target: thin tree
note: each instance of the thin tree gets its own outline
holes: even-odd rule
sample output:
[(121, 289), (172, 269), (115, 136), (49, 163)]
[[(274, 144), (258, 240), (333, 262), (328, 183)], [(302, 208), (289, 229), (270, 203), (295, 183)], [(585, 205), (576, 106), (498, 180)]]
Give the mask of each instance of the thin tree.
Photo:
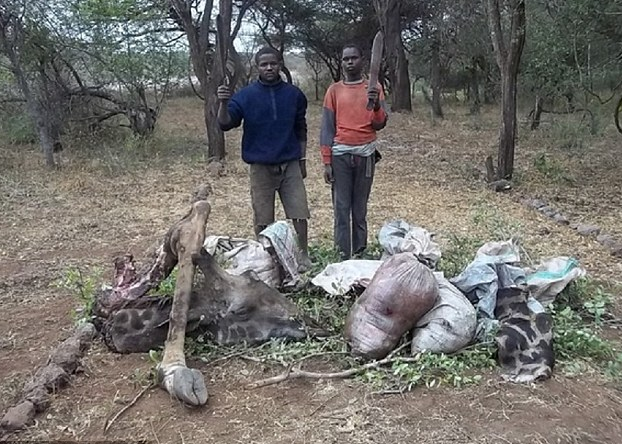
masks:
[[(214, 45), (210, 40), (210, 33), (214, 33), (211, 19), (214, 12), (214, 0), (209, 0), (197, 3), (184, 0), (170, 0), (172, 18), (180, 25), (187, 37), (194, 72), (200, 84), (201, 94), (204, 100), (204, 116), (208, 141), (208, 159), (213, 160), (222, 160), (226, 156), (224, 135), (216, 123), (216, 117), (218, 102), (216, 98), (216, 89), (222, 81), (222, 64), (227, 62), (219, 59), (218, 51), (214, 51)], [(230, 48), (240, 28), (243, 16), (248, 9), (256, 0), (245, 0), (236, 3), (237, 9), (236, 21), (232, 28), (232, 21), (233, 0), (218, 0), (218, 12), (221, 16), (224, 27), (224, 34), (229, 36), (228, 47)], [(196, 10), (200, 5), (204, 8), (196, 15)]]
[[(515, 145), (517, 123), (516, 112), (516, 99), (518, 71), (525, 40), (526, 29), (525, 6), (525, 0), (487, 0), (488, 10), (489, 27), (496, 60), (501, 72), (501, 91), (502, 95), (501, 106), (501, 122), (498, 157), (498, 165), (496, 175), (497, 179), (511, 179), (513, 174)], [(509, 25), (504, 27), (502, 17), (508, 17)]]
[[(63, 147), (59, 142), (59, 127), (55, 119), (58, 109), (54, 88), (46, 70), (48, 63), (44, 59), (54, 56), (49, 54), (40, 54), (32, 60), (25, 60), (26, 48), (30, 44), (27, 26), (24, 22), (24, 5), (5, 3), (1, 2), (0, 7), (0, 54), (4, 54), (8, 58), (10, 68), (25, 99), (28, 112), (36, 130), (45, 160), (47, 166), (53, 167), (57, 164), (53, 154)], [(38, 82), (29, 79), (33, 74), (29, 72), (29, 63), (37, 67), (34, 76)]]

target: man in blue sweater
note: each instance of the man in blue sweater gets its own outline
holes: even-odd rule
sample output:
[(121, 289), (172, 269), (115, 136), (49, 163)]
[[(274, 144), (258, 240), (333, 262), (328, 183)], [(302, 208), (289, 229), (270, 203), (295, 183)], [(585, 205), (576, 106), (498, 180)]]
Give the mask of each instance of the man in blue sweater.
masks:
[(267, 47), (259, 50), (255, 56), (259, 79), (232, 95), (228, 86), (224, 85), (219, 86), (216, 97), (220, 100), (217, 118), (220, 127), (224, 132), (243, 124), (242, 149), (242, 159), (250, 165), (250, 178), (251, 198), (254, 217), (254, 229), (256, 236), (275, 220), (275, 192), (278, 192), (287, 218), (291, 219), (303, 254), (302, 267), (309, 267), (308, 250), (308, 225), (307, 220), (310, 216), (305, 186), (303, 180), (306, 176), (306, 160), (307, 128), (306, 119), (307, 99), (300, 89), (282, 80), (280, 76), (281, 58), (277, 50)]

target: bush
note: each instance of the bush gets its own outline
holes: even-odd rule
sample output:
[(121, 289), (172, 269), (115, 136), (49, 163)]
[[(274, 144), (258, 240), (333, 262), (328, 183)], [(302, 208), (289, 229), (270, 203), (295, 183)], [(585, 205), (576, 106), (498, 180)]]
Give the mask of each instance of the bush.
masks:
[(2, 139), (10, 144), (31, 144), (37, 142), (37, 137), (31, 120), (23, 106), (11, 106), (0, 109), (0, 132)]

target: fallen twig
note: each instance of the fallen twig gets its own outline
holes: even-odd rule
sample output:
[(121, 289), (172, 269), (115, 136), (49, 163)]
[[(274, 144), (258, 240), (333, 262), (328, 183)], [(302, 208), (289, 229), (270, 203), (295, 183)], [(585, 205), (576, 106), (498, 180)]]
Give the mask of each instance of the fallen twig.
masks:
[(132, 401), (125, 406), (109, 420), (107, 420), (104, 426), (104, 435), (112, 425), (117, 419), (134, 405), (135, 405), (140, 398), (151, 388), (155, 387), (155, 383), (145, 387), (134, 397)]
[(298, 369), (289, 368), (284, 372), (276, 376), (256, 381), (247, 385), (248, 389), (254, 389), (279, 383), (289, 379), (305, 378), (310, 379), (344, 379), (370, 369), (374, 369), (397, 361), (407, 362), (416, 362), (420, 360), (420, 355), (413, 357), (394, 357), (395, 353), (400, 349), (396, 349), (393, 353), (383, 359), (364, 364), (360, 366), (339, 372), (333, 372), (325, 373), (311, 372)]
[(157, 444), (160, 444), (160, 442), (153, 426), (153, 423), (151, 419), (150, 419), (149, 423), (151, 428), (152, 433)]
[(235, 352), (216, 359), (211, 361), (210, 361), (203, 357), (199, 359), (208, 366), (211, 366), (221, 362), (226, 361), (233, 358), (240, 357), (245, 353), (247, 352), (245, 351), (238, 351), (240, 352)]
[(330, 401), (336, 397), (339, 396), (339, 393), (336, 394), (327, 399), (323, 402), (311, 412), (308, 416), (309, 417), (313, 416), (316, 413), (322, 408)]

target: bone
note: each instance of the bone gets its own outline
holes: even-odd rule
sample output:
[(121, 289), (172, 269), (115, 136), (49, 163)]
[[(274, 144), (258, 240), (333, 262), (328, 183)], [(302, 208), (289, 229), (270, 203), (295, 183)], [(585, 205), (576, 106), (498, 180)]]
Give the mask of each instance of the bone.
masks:
[(205, 405), (208, 400), (208, 393), (202, 373), (196, 369), (191, 369), (182, 364), (175, 364), (165, 367), (161, 365), (158, 369), (158, 384), (166, 390), (170, 394), (180, 401), (191, 406), (198, 406)]

